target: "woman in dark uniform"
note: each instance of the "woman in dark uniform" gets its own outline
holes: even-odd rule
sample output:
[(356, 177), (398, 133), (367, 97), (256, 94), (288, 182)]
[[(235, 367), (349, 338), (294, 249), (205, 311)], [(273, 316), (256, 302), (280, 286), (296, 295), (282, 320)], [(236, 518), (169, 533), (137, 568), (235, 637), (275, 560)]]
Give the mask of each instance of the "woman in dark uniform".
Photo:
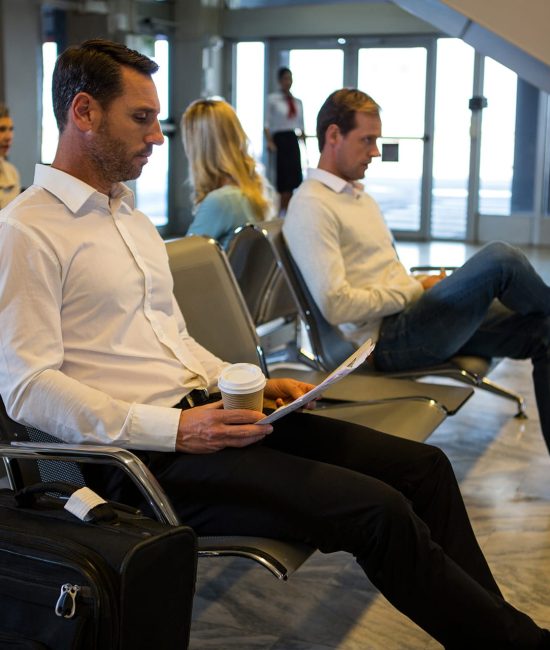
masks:
[(265, 125), (265, 132), (268, 149), (276, 154), (276, 188), (280, 196), (280, 214), (284, 216), (293, 191), (302, 181), (302, 170), (298, 138), (304, 139), (303, 105), (301, 101), (292, 95), (290, 91), (293, 81), (291, 72), (287, 67), (279, 68), (278, 75), (279, 91), (268, 96)]

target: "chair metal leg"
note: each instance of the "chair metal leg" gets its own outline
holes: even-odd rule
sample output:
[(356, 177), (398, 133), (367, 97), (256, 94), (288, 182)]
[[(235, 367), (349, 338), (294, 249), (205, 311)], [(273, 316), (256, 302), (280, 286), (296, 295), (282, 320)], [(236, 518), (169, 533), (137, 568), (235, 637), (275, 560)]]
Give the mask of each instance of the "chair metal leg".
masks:
[(525, 408), (525, 400), (523, 396), (494, 382), (487, 377), (469, 371), (463, 368), (451, 369), (447, 367), (443, 369), (431, 368), (415, 371), (412, 373), (403, 372), (399, 373), (394, 373), (393, 376), (412, 377), (427, 376), (429, 375), (447, 377), (474, 386), (515, 402), (518, 410), (514, 417), (520, 419), (527, 419), (528, 417)]
[(518, 410), (514, 417), (520, 419), (527, 419), (528, 417), (525, 408), (525, 400), (523, 396), (492, 381), (486, 377), (483, 377), (480, 381), (478, 385), (481, 388), (509, 400), (516, 402)]
[(515, 402), (518, 410), (514, 417), (520, 419), (527, 419), (527, 414), (525, 408), (525, 400), (523, 396), (494, 382), (485, 376), (480, 376), (463, 369), (457, 369), (456, 378), (460, 381), (472, 384), (478, 388), (485, 390), (501, 397)]

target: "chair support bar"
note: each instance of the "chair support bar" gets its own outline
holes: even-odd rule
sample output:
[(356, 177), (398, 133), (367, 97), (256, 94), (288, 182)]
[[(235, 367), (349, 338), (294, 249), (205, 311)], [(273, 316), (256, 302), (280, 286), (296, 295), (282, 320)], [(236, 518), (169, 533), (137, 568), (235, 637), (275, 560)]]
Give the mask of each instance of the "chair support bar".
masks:
[(180, 525), (179, 519), (169, 502), (167, 502), (164, 493), (157, 480), (141, 460), (128, 450), (107, 446), (75, 445), (60, 443), (13, 442), (9, 445), (0, 443), (0, 456), (23, 459), (67, 461), (90, 464), (104, 464), (117, 466), (126, 473), (146, 499), (160, 522), (175, 526)]
[(349, 408), (354, 408), (362, 406), (368, 406), (385, 404), (393, 402), (413, 402), (413, 401), (425, 403), (435, 408), (440, 412), (446, 415), (449, 413), (443, 404), (432, 398), (427, 396), (409, 396), (404, 396), (386, 397), (377, 399), (357, 401), (348, 401), (344, 402), (339, 400), (322, 397), (319, 401), (317, 408), (328, 410), (333, 407), (340, 409)]

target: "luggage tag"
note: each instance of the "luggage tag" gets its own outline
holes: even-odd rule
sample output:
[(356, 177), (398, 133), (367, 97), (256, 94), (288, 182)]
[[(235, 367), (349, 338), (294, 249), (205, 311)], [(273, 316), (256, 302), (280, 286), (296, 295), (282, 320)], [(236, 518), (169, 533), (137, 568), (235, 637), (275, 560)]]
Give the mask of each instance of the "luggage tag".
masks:
[(69, 497), (63, 507), (73, 515), (83, 521), (93, 523), (105, 522), (109, 523), (118, 520), (118, 514), (110, 504), (88, 487), (78, 487), (71, 484), (57, 481), (36, 484), (23, 488), (14, 494), (18, 506), (31, 508), (36, 505), (36, 496), (54, 493), (65, 495)]
[[(109, 507), (107, 502), (96, 493), (87, 487), (83, 487), (74, 491), (63, 507), (69, 512), (83, 521), (111, 521), (117, 517), (116, 513)], [(101, 508), (104, 504), (112, 511), (112, 518), (110, 513), (105, 513), (105, 508)]]

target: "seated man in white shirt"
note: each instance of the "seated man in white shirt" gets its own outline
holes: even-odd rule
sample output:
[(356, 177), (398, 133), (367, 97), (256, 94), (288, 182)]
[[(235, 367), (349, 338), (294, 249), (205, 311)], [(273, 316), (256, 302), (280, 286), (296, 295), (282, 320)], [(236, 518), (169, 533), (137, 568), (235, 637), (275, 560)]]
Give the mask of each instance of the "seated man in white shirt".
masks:
[(536, 399), (544, 438), (550, 450), (550, 290), (520, 250), (502, 242), (489, 243), (451, 275), (428, 276), (421, 280), (411, 277), (398, 259), (391, 234), (376, 203), (359, 183), (373, 158), (380, 155), (377, 144), (382, 128), (379, 107), (373, 99), (359, 90), (347, 88), (331, 93), (318, 113), (317, 132), (321, 154), (317, 169), (309, 170), (308, 178), (293, 195), (283, 229), (290, 251), (317, 305), (328, 322), (339, 327), (344, 337), (358, 345), (370, 337), (378, 341), (372, 359), (379, 370), (396, 371), (438, 364), (457, 354), (490, 357), (532, 358)]
[(7, 106), (0, 102), (0, 209), (4, 207), (19, 194), (21, 190), (19, 173), (13, 164), (6, 159), (12, 146), (13, 141), (14, 125)]
[[(10, 417), (70, 442), (110, 444), (132, 449), (142, 456), (169, 495), (182, 520), (201, 534), (257, 535), (301, 540), (326, 552), (342, 550), (352, 553), (368, 576), (393, 604), (449, 648), (549, 648), (550, 633), (505, 601), (477, 544), (450, 464), (440, 449), (305, 413), (289, 414), (271, 426), (261, 424), (262, 413), (248, 410), (224, 411), (219, 400), (193, 406), (193, 400), (215, 387), (224, 363), (191, 339), (174, 298), (165, 245), (146, 216), (134, 208), (132, 192), (120, 181), (138, 177), (154, 147), (163, 143), (158, 117), (160, 107), (152, 77), (157, 64), (120, 44), (95, 39), (69, 49), (58, 58), (53, 77), (54, 108), (60, 131), (58, 150), (51, 168), (38, 165), (34, 184), (0, 213), (0, 392)], [(268, 381), (267, 396), (283, 400), (303, 394), (310, 386), (289, 379)], [(114, 496), (106, 483), (103, 496)]]

